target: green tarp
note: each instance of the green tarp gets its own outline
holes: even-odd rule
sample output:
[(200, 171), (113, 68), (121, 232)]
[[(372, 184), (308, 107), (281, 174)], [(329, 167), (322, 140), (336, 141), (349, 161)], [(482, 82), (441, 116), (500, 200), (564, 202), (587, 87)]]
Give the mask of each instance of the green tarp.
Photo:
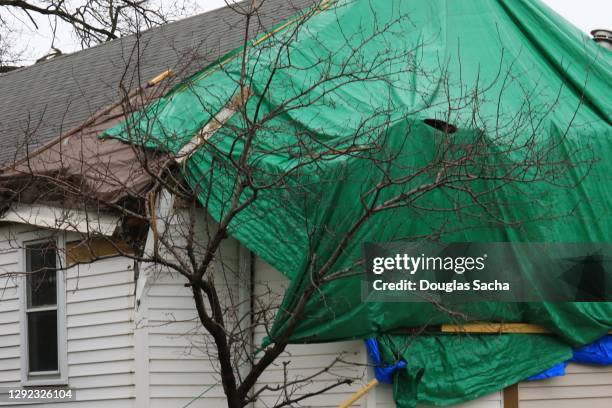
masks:
[[(488, 207), (475, 206), (471, 195), (460, 188), (469, 182), (423, 191), (407, 205), (376, 214), (361, 226), (326, 275), (353, 268), (362, 255), (361, 243), (432, 237), (447, 242), (609, 242), (612, 234), (612, 205), (611, 52), (604, 50), (537, 1), (492, 0), (374, 1), (339, 1), (280, 27), (271, 38), (264, 37), (255, 46), (230, 54), (170, 91), (165, 97), (106, 134), (111, 137), (177, 152), (238, 92), (237, 82), (244, 67), (253, 96), (246, 105), (248, 119), (260, 121), (246, 164), (238, 164), (244, 149), (245, 118), (238, 113), (187, 161), (183, 174), (213, 217), (220, 220), (234, 196), (239, 165), (259, 190), (248, 189), (238, 200), (257, 197), (229, 226), (230, 234), (292, 280), (269, 340), (282, 333), (298, 300), (311, 281), (311, 272), (322, 266), (367, 208), (435, 182), (437, 169), (427, 167), (440, 158), (441, 147), (450, 143), (458, 148), (444, 153), (449, 161), (469, 156), (475, 161), (465, 164), (465, 172), (481, 171), (470, 187)], [(391, 336), (398, 328), (475, 320), (536, 323), (549, 328), (557, 337), (500, 336), (495, 338), (425, 337), (413, 343), (407, 371), (395, 386), (397, 400), (422, 368), (418, 398), (441, 404), (472, 398), (535, 373), (529, 362), (537, 355), (543, 369), (564, 358), (569, 346), (591, 342), (612, 328), (612, 303), (478, 303), (453, 306), (453, 314), (433, 304), (362, 302), (359, 274), (322, 284), (308, 302), (292, 336), (292, 342), (320, 342), (382, 335), (387, 352), (401, 343), (404, 336)], [(424, 119), (441, 119), (459, 128), (452, 136), (425, 124)], [(390, 177), (399, 180), (376, 195), (367, 192)], [(504, 183), (497, 180), (505, 169), (512, 169), (508, 176), (525, 183)], [(451, 368), (460, 361), (470, 367), (451, 375)], [(498, 370), (511, 357), (514, 369)]]
[(543, 336), (524, 334), (508, 334), (506, 335), (444, 335), (432, 336), (424, 335), (419, 337), (384, 335), (379, 339), (385, 362), (392, 363), (400, 358), (407, 362), (407, 368), (396, 375), (393, 387), (394, 398), (399, 408), (412, 408), (416, 406), (416, 401), (437, 405), (453, 404), (482, 397), (523, 380), (529, 376), (537, 374), (560, 362), (568, 360), (572, 355), (572, 350), (567, 344), (551, 336)]

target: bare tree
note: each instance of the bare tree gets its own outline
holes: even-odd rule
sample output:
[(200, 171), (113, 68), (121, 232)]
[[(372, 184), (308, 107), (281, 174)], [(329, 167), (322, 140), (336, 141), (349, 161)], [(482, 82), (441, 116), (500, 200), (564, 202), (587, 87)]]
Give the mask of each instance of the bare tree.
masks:
[[(499, 210), (519, 203), (501, 202), (496, 192), (514, 190), (527, 203), (538, 199), (525, 187), (537, 183), (547, 183), (553, 188), (570, 188), (581, 181), (567, 175), (590, 165), (594, 160), (588, 149), (574, 154), (572, 161), (559, 154), (565, 135), (545, 141), (540, 136), (543, 124), (559, 101), (553, 98), (544, 106), (534, 106), (539, 88), (525, 90), (521, 110), (503, 114), (503, 92), (516, 78), (506, 61), (499, 61), (499, 74), (489, 83), (476, 82), (473, 88), (450, 76), (443, 65), (427, 70), (419, 64), (419, 56), (428, 46), (427, 39), (401, 52), (370, 54), (369, 44), (398, 31), (409, 16), (403, 15), (374, 27), (363, 28), (357, 43), (354, 36), (341, 39), (350, 51), (340, 56), (321, 39), (311, 38), (323, 50), (308, 68), (317, 75), (285, 92), (288, 96), (266, 109), (270, 92), (286, 72), (305, 67), (292, 64), (292, 43), (306, 33), (307, 21), (320, 10), (315, 9), (253, 44), (249, 39), (251, 26), (259, 18), (256, 2), (235, 9), (245, 20), (244, 50), (229, 64), (217, 66), (233, 79), (234, 93), (219, 106), (216, 93), (206, 94), (194, 109), (206, 110), (212, 119), (178, 153), (169, 151), (167, 141), (154, 139), (130, 126), (126, 127), (131, 144), (122, 146), (133, 159), (134, 167), (121, 172), (110, 166), (95, 138), (111, 109), (122, 109), (125, 116), (152, 102), (148, 120), (155, 121), (155, 99), (164, 92), (141, 89), (126, 95), (124, 99), (66, 136), (77, 140), (76, 149), (46, 149), (48, 156), (32, 155), (5, 173), (1, 192), (7, 208), (14, 202), (55, 202), (87, 214), (112, 213), (122, 219), (122, 229), (111, 240), (90, 232), (79, 232), (81, 245), (87, 249), (89, 262), (104, 258), (91, 243), (104, 238), (116, 253), (134, 259), (141, 269), (136, 276), (174, 273), (180, 276), (191, 291), (200, 326), (205, 330), (194, 334), (194, 347), (202, 348), (215, 362), (229, 408), (243, 407), (270, 392), (277, 396), (274, 407), (290, 406), (360, 378), (342, 374), (324, 387), (310, 387), (316, 377), (329, 374), (345, 358), (340, 354), (331, 365), (303, 378), (286, 377), (277, 386), (257, 384), (263, 373), (280, 360), (311, 301), (316, 300), (323, 304), (321, 287), (357, 274), (358, 263), (338, 270), (337, 261), (349, 247), (358, 245), (360, 232), (376, 215), (408, 207), (420, 216), (432, 218), (429, 233), (395, 239), (436, 239), (453, 230), (448, 218), (463, 217), (470, 220), (464, 228), (487, 225), (516, 229), (533, 219), (510, 218)], [(256, 215), (258, 200), (270, 194), (278, 195), (278, 208), (289, 205), (306, 220), (301, 231), (285, 232), (305, 237), (308, 282), (291, 309), (282, 311), (287, 317), (283, 328), (264, 349), (254, 352), (253, 332), (269, 333), (280, 305), (269, 287), (239, 297), (236, 286), (246, 277), (223, 252), (243, 214)], [(423, 100), (434, 100), (431, 94), (442, 92), (446, 97), (434, 106), (439, 115), (426, 120), (425, 125), (436, 129), (429, 143), (435, 147), (435, 154), (407, 165), (398, 160), (415, 136), (408, 125), (397, 148), (389, 150), (389, 128), (412, 120), (421, 110), (407, 110), (391, 99), (351, 125), (352, 133), (343, 139), (319, 138), (317, 129), (306, 131), (287, 126), (279, 129), (279, 118), (315, 107), (334, 110), (335, 106), (322, 106), (326, 96), (339, 94), (355, 83), (381, 83), (389, 89), (401, 86)], [(309, 210), (281, 197), (291, 197), (305, 203), (326, 198), (326, 183), (355, 182), (354, 174), (324, 174), (325, 162), (344, 159), (358, 161), (372, 182), (354, 198), (354, 215), (341, 226), (308, 221)], [(215, 223), (208, 216), (215, 199), (209, 186), (225, 171), (233, 180), (223, 199), (223, 210)], [(213, 158), (207, 170), (199, 174), (185, 173), (185, 163), (194, 155), (204, 152)], [(262, 171), (256, 164), (273, 155), (296, 158), (280, 171)], [(411, 84), (391, 82), (388, 78), (403, 74), (415, 76), (432, 85), (412, 88)], [(262, 137), (273, 134), (286, 135), (288, 141), (280, 147), (263, 143)], [(497, 117), (483, 118), (479, 111), (483, 103), (498, 103)], [(332, 238), (326, 255), (315, 250), (320, 231)], [(233, 142), (224, 150), (215, 145), (217, 131)], [(66, 229), (77, 230), (75, 218), (67, 216), (58, 221)], [(119, 28), (96, 33), (90, 40), (110, 39)], [(445, 206), (431, 206), (431, 195), (444, 195)], [(317, 176), (314, 187), (302, 176), (308, 170)], [(552, 208), (546, 208), (550, 217), (563, 217)], [(491, 102), (491, 89), (497, 89), (497, 102)], [(100, 190), (102, 184), (121, 194)], [(57, 171), (58, 157), (66, 171)], [(258, 92), (253, 91), (254, 77), (258, 82)], [(145, 189), (137, 181), (145, 177)], [(185, 87), (197, 86), (187, 79)], [(471, 130), (463, 134), (458, 129)]]
[[(22, 52), (22, 50), (13, 46), (15, 43), (14, 34), (10, 28), (4, 26), (4, 30), (0, 30), (0, 73), (6, 72), (12, 70), (19, 62)], [(1, 16), (0, 17), (0, 24), (3, 23)]]
[[(188, 0), (175, 2), (133, 1), (125, 0), (119, 1), (97, 0), (72, 1), (54, 0), (35, 1), (19, 0), (1, 0), (0, 5), (0, 39), (7, 36), (12, 31), (22, 31), (26, 27), (30, 26), (35, 30), (40, 30), (40, 24), (50, 24), (53, 35), (50, 45), (51, 53), (40, 58), (49, 58), (62, 53), (55, 45), (55, 37), (58, 27), (69, 27), (83, 48), (142, 31), (191, 14), (197, 9), (196, 3)], [(5, 55), (10, 55), (21, 50), (18, 43), (4, 44)]]

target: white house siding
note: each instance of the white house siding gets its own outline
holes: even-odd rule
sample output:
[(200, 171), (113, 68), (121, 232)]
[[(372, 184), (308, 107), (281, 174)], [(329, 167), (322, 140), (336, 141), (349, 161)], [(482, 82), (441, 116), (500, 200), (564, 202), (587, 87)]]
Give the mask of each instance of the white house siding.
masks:
[[(54, 404), (31, 404), (27, 406), (62, 407), (133, 407), (134, 389), (134, 353), (132, 315), (133, 311), (133, 278), (132, 261), (124, 258), (116, 258), (67, 269), (66, 274), (66, 306), (68, 385), (76, 390), (77, 401)], [(13, 239), (28, 231), (32, 231), (32, 227), (2, 225), (0, 229), (0, 285), (3, 289), (0, 293), (0, 386), (21, 386), (20, 341), (19, 278), (6, 278), (6, 272), (19, 272), (21, 250)]]
[(577, 407), (600, 408), (612, 408), (612, 366), (603, 367), (575, 364), (569, 364), (565, 376), (546, 380), (520, 383), (519, 390), (520, 408), (573, 408)]
[[(161, 274), (155, 277), (148, 292), (148, 319), (146, 328), (148, 335), (149, 380), (150, 407), (182, 407), (194, 400), (190, 407), (224, 407), (223, 392), (219, 382), (218, 370), (208, 353), (215, 349), (206, 350), (205, 341), (194, 306), (194, 302), (189, 289), (184, 287), (185, 279), (175, 274)], [(195, 399), (201, 394), (202, 398)]]
[(8, 272), (16, 271), (18, 267), (19, 252), (0, 232), (0, 386), (19, 386), (21, 377), (20, 368), (20, 304), (16, 279), (9, 278), (3, 275)]
[[(190, 403), (189, 408), (204, 407), (208, 408), (225, 407), (226, 404), (215, 359), (215, 348), (210, 337), (204, 335), (195, 308), (191, 290), (185, 287), (186, 278), (175, 272), (170, 272), (166, 269), (161, 269), (150, 274), (146, 298), (140, 306), (147, 319), (138, 326), (147, 332), (146, 354), (148, 361), (148, 392), (150, 396), (150, 408), (181, 408)], [(214, 275), (221, 299), (226, 299), (228, 305), (239, 304), (239, 247), (236, 241), (230, 239), (223, 242), (214, 264)], [(187, 225), (188, 215), (180, 210), (171, 221), (175, 245), (181, 246), (186, 233), (183, 229)], [(207, 241), (207, 224), (207, 218), (201, 210), (197, 222), (196, 245), (205, 245)], [(232, 317), (232, 310), (228, 309), (225, 318), (228, 326), (237, 320)], [(248, 273), (244, 279), (249, 279)]]
[[(289, 381), (309, 376), (328, 366), (339, 356), (344, 360), (356, 364), (339, 363), (335, 364), (328, 373), (319, 376), (310, 383), (295, 392), (294, 397), (306, 394), (333, 384), (337, 378), (353, 378), (357, 380), (351, 385), (344, 385), (323, 394), (302, 401), (302, 406), (331, 407), (336, 407), (350, 396), (367, 382), (366, 367), (367, 362), (363, 342), (359, 341), (350, 341), (324, 344), (302, 345), (291, 345), (260, 378), (256, 388), (267, 385), (271, 387), (281, 384), (283, 380), (283, 362), (290, 362), (287, 366), (287, 377)], [(269, 304), (279, 304), (283, 294), (288, 284), (288, 280), (281, 274), (269, 265), (257, 257), (254, 266), (254, 289), (255, 298), (261, 299), (261, 303), (265, 306)], [(263, 408), (273, 406), (280, 393), (271, 391), (262, 393), (260, 400), (254, 406)], [(254, 345), (260, 345), (265, 335), (264, 327), (259, 327), (256, 331), (254, 338)], [(365, 399), (361, 399), (355, 406), (365, 406)]]

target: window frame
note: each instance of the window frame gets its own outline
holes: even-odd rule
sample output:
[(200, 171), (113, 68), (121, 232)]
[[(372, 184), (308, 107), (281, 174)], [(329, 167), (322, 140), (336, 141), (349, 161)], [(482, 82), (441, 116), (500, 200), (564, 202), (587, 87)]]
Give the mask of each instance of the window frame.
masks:
[[(21, 385), (26, 386), (57, 385), (67, 385), (67, 339), (66, 316), (66, 295), (65, 276), (66, 264), (64, 246), (65, 248), (65, 234), (48, 231), (37, 231), (21, 234), (19, 238), (20, 258), (20, 270), (25, 272), (27, 267), (27, 247), (33, 245), (49, 242), (55, 242), (57, 262), (56, 279), (56, 307), (29, 308), (27, 300), (28, 293), (27, 282), (27, 273), (20, 278), (20, 322), (21, 344), (20, 348), (21, 376)], [(28, 312), (31, 308), (40, 311), (47, 309), (57, 310), (57, 322), (58, 366), (57, 371), (35, 372), (29, 372), (28, 325)]]

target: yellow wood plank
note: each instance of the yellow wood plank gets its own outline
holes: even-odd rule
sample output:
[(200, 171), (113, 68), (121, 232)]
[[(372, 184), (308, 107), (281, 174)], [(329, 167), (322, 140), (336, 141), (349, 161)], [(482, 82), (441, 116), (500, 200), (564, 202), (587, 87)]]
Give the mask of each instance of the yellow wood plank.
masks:
[(482, 334), (509, 333), (536, 334), (546, 334), (551, 333), (550, 330), (536, 324), (520, 323), (502, 323), (481, 322), (477, 323), (470, 323), (454, 325), (455, 324), (442, 324), (440, 331), (444, 333), (484, 333)]
[(539, 334), (551, 333), (549, 330), (539, 325), (523, 323), (497, 323), (484, 322), (480, 323), (469, 323), (456, 325), (448, 324), (441, 325), (441, 332), (450, 333), (516, 333)]

